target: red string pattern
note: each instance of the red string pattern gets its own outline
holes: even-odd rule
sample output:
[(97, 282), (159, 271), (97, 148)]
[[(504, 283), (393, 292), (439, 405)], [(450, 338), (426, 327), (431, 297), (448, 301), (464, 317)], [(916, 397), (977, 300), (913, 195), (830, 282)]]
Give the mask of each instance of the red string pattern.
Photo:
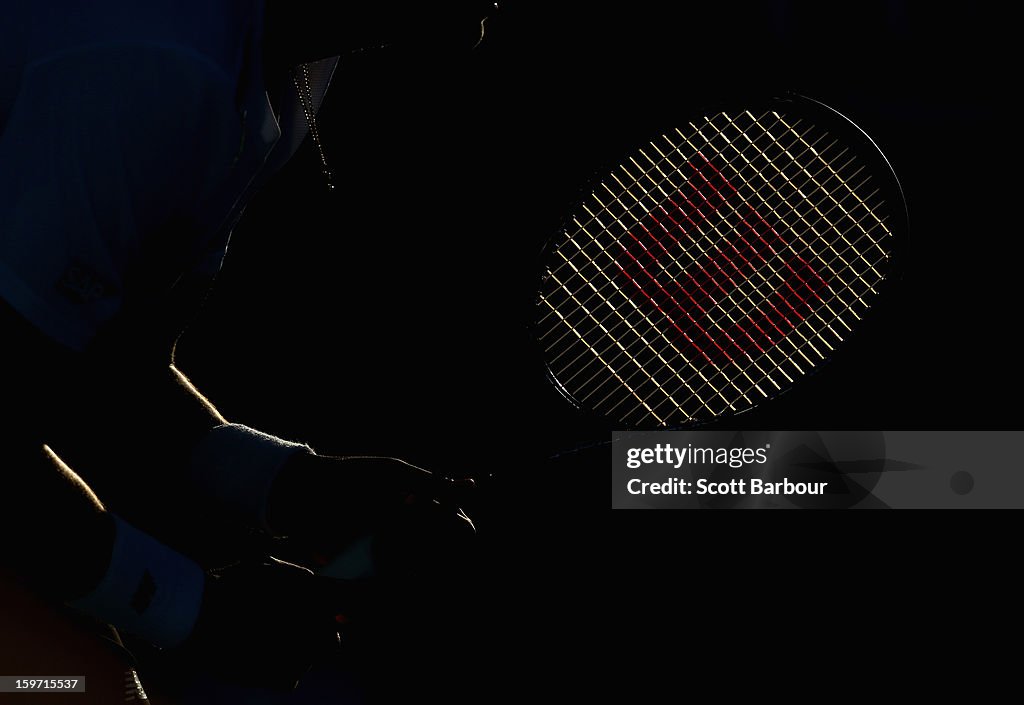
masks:
[[(620, 273), (629, 283), (623, 289), (665, 324), (663, 329), (670, 341), (681, 345), (694, 358), (715, 366), (774, 347), (814, 310), (828, 284), (803, 257), (788, 248), (782, 236), (739, 193), (710, 161), (699, 153), (685, 167), (690, 173), (686, 186), (646, 215), (621, 241), (624, 251), (615, 261)], [(700, 227), (728, 202), (739, 216), (739, 227), (678, 277), (672, 278), (665, 263), (675, 260), (673, 252), (701, 236)], [(762, 266), (770, 270), (759, 277), (776, 276), (779, 286), (759, 307), (734, 321), (716, 319), (714, 310), (736, 290), (740, 283), (754, 276)]]

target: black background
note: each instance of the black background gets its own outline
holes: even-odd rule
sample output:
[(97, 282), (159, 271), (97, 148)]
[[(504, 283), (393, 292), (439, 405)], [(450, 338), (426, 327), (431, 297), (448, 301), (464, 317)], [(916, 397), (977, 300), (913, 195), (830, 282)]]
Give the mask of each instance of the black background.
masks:
[(608, 513), (608, 450), (599, 447), (550, 463), (550, 451), (608, 437), (585, 423), (545, 381), (526, 329), (542, 249), (589, 181), (629, 151), (688, 116), (688, 109), (719, 95), (792, 90), (817, 98), (850, 117), (876, 140), (901, 180), (910, 208), (912, 247), (904, 278), (879, 307), (875, 321), (814, 378), (738, 420), (746, 428), (992, 429), (1017, 427), (1009, 402), (1021, 392), (1011, 331), (1017, 326), (1016, 124), (1003, 105), (1016, 84), (1005, 36), (1006, 19), (978, 4), (757, 2), (716, 4), (631, 2), (602, 9), (595, 3), (519, 3), (509, 1), (479, 49), (456, 59), (374, 50), (343, 57), (320, 117), (323, 142), (339, 188), (328, 194), (309, 143), (254, 202), (237, 228), (215, 294), (179, 344), (179, 364), (230, 418), (335, 453), (389, 453), (451, 474), (495, 475), (476, 511), (481, 537), (491, 556), (480, 599), (498, 644), (536, 644), (565, 620), (554, 615), (574, 601), (572, 584), (603, 590), (637, 565), (626, 556), (645, 530)]

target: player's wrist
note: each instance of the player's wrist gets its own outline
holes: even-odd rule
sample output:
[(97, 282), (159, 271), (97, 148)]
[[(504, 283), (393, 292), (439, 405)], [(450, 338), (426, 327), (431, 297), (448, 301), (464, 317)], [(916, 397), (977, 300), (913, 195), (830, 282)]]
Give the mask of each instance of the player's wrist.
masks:
[(206, 579), (203, 571), (195, 561), (165, 545), (114, 515), (109, 516), (114, 529), (110, 559), (105, 572), (96, 585), (86, 594), (68, 601), (68, 605), (146, 640), (159, 647), (175, 647), (186, 640), (197, 622), (205, 588)]
[(233, 513), (239, 521), (263, 530), (273, 535), (281, 535), (280, 527), (271, 524), (268, 517), (268, 508), (274, 486), (292, 457), (312, 455), (310, 448), (302, 444), (284, 440), (239, 424), (224, 424), (214, 428), (203, 437), (193, 451), (190, 467), (190, 473), (195, 486)]

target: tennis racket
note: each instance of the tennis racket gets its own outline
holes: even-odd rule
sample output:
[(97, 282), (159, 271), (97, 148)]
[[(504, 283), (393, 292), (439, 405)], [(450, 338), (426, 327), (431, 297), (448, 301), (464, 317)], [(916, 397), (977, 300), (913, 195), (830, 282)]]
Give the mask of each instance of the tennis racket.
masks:
[(700, 112), (637, 150), (599, 179), (565, 221), (564, 229), (548, 244), (531, 329), (544, 357), (548, 377), (571, 404), (621, 429), (683, 428), (736, 415), (781, 394), (825, 364), (856, 330), (896, 275), (906, 246), (908, 224), (904, 196), (892, 168), (875, 143), (848, 118), (812, 99), (793, 95), (723, 106)]

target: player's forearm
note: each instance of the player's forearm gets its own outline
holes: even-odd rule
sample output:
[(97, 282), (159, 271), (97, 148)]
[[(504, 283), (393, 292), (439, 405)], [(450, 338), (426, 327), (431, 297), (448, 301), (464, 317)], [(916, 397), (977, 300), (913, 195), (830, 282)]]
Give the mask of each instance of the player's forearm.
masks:
[[(80, 379), (92, 380), (75, 396), (50, 444), (73, 465), (115, 511), (128, 504), (135, 511), (148, 511), (148, 519), (162, 513), (181, 530), (201, 512), (191, 510), (211, 502), (224, 512), (227, 519), (258, 528), (269, 529), (265, 515), (267, 498), (274, 479), (288, 457), (304, 448), (227, 421), (175, 367), (150, 362), (138, 356), (118, 362), (107, 357)], [(88, 400), (100, 398), (98, 405)]]
[(284, 459), (301, 448), (229, 423), (171, 364), (170, 342), (150, 339), (149, 335), (108, 335), (84, 352), (74, 352), (55, 344), (0, 301), (0, 332), (6, 344), (0, 353), (4, 368), (10, 371), (7, 401), (40, 432), (40, 444), (45, 442), (67, 461), (114, 511), (123, 512), (163, 536), (156, 525), (178, 529), (211, 512), (201, 510), (209, 500), (228, 509), (227, 516), (247, 525), (265, 527), (265, 504), (270, 485)]
[(205, 585), (204, 571), (193, 559), (176, 551), (107, 510), (90, 488), (48, 448), (24, 442), (33, 434), (23, 434), (19, 439), (4, 433), (8, 451), (4, 479), (5, 496), (12, 499), (0, 514), (0, 555), (4, 556), (0, 580), (11, 572), (43, 595), (146, 639), (160, 646), (175, 646), (187, 638), (198, 618)]
[(112, 527), (100, 501), (74, 473), (40, 445), (27, 445), (22, 438), (9, 438), (3, 478), (5, 503), (0, 515), (0, 552), (9, 557), (7, 567), (57, 599), (69, 599), (87, 593), (100, 579), (108, 564), (112, 542)]
[(168, 364), (142, 359), (108, 359), (86, 363), (51, 411), (50, 422), (46, 427), (46, 442), (75, 468), (106, 502), (115, 506), (129, 500), (135, 504), (164, 503), (172, 496), (177, 501), (188, 494), (186, 470), (195, 446), (211, 429), (226, 422), (213, 406), (200, 397), (184, 377)]

